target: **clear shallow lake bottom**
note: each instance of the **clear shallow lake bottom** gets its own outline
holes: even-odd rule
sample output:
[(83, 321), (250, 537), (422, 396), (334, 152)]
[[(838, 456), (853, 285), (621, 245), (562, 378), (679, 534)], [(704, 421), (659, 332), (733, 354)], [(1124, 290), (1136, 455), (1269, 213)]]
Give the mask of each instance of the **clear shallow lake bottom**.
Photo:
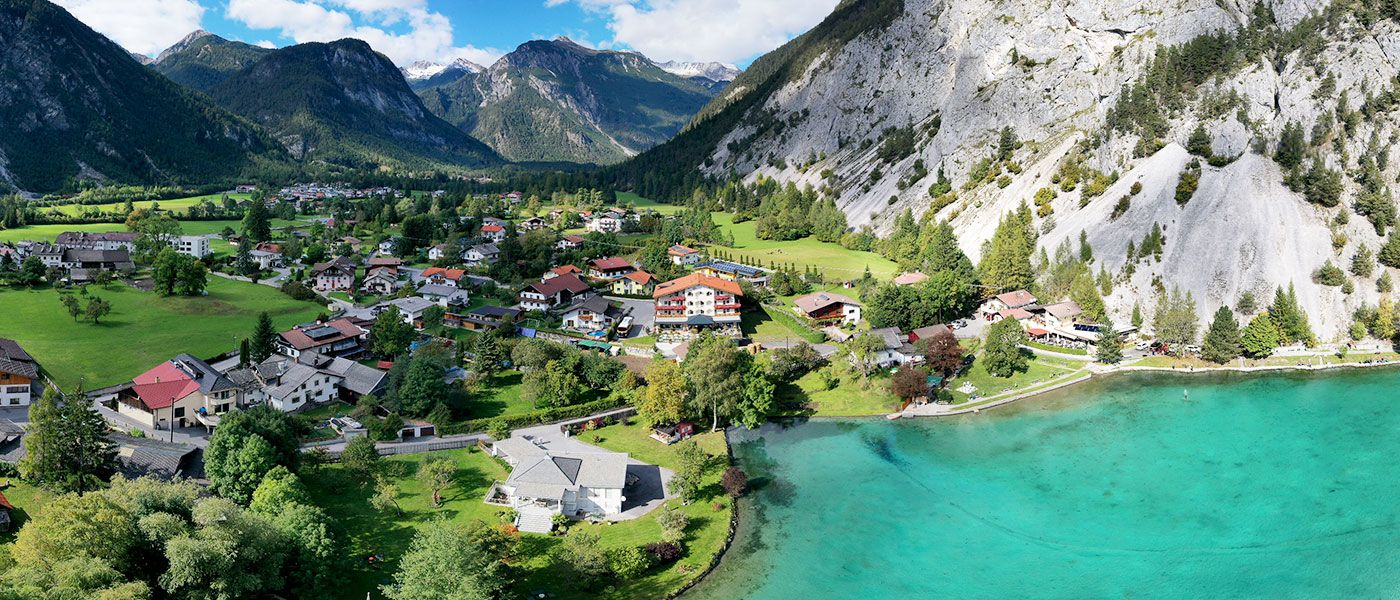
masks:
[(695, 599), (920, 598), (1400, 598), (1400, 371), (1388, 369), (1318, 375), (1131, 375), (1112, 377), (975, 416), (923, 421), (823, 420), (732, 435), (735, 454), (757, 488), (743, 504), (740, 533), (719, 569), (686, 597)]

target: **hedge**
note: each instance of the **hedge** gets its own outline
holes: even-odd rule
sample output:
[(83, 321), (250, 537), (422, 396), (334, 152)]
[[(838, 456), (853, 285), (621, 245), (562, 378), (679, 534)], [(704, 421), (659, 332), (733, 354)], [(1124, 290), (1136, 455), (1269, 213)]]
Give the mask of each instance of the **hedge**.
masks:
[(823, 343), (827, 340), (825, 333), (813, 329), (807, 325), (798, 321), (796, 317), (787, 313), (786, 309), (772, 310), (767, 306), (762, 306), (763, 310), (770, 318), (783, 324), (793, 331), (797, 336), (810, 343), (817, 344)]
[(629, 400), (625, 395), (614, 394), (602, 399), (582, 404), (538, 410), (512, 415), (467, 420), (441, 426), (442, 434), (452, 434), (487, 431), (493, 422), (502, 421), (512, 429), (589, 416), (596, 413), (626, 406)]

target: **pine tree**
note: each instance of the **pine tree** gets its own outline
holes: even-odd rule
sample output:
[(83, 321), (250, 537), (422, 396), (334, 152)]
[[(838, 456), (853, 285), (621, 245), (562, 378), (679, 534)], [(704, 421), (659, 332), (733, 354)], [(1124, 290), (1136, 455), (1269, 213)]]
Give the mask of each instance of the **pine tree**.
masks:
[(1281, 341), (1279, 329), (1273, 319), (1267, 314), (1261, 314), (1252, 319), (1241, 334), (1241, 347), (1245, 355), (1251, 358), (1266, 358), (1279, 346)]
[(1112, 323), (1108, 321), (1100, 331), (1100, 336), (1096, 347), (1097, 361), (1104, 364), (1116, 364), (1122, 360), (1123, 341), (1122, 336), (1115, 328)]
[(1299, 305), (1295, 288), (1291, 283), (1289, 289), (1285, 292), (1281, 287), (1277, 289), (1274, 302), (1270, 309), (1270, 315), (1279, 329), (1282, 343), (1302, 342), (1310, 347), (1313, 343), (1314, 337), (1310, 327), (1308, 318)]
[(1202, 356), (1207, 360), (1220, 364), (1225, 363), (1238, 357), (1241, 352), (1241, 344), (1239, 326), (1231, 310), (1225, 306), (1221, 306), (1216, 312), (1212, 323), (1207, 331), (1202, 348)]
[(1373, 274), (1375, 267), (1375, 262), (1374, 255), (1367, 245), (1361, 244), (1353, 257), (1351, 264), (1351, 272), (1358, 277), (1369, 277)]
[(1131, 323), (1134, 328), (1139, 329), (1143, 326), (1144, 320), (1140, 302), (1135, 301), (1132, 312)]
[(1377, 257), (1380, 263), (1388, 267), (1396, 268), (1400, 268), (1400, 237), (1396, 231), (1392, 231), (1386, 242), (1382, 247)]
[(1034, 270), (1030, 261), (1035, 245), (1035, 230), (1030, 225), (1029, 209), (1023, 205), (1024, 213), (1011, 213), (1003, 217), (993, 237), (986, 242), (979, 270), (983, 282), (987, 287), (986, 291), (990, 294), (1029, 288), (1034, 282)]
[(271, 239), (270, 215), (263, 201), (251, 201), (242, 223), (243, 235), (255, 242), (260, 242)]
[(259, 364), (272, 356), (275, 352), (275, 342), (277, 335), (268, 312), (262, 312), (259, 316), (252, 335), (249, 341), (249, 363), (254, 365)]
[(1389, 271), (1384, 271), (1377, 281), (1377, 290), (1381, 293), (1389, 293), (1393, 291), (1393, 285), (1391, 276)]
[(29, 410), (30, 422), (24, 442), (27, 453), (18, 466), (21, 476), (50, 489), (68, 492), (81, 492), (94, 489), (101, 485), (100, 477), (108, 474), (115, 468), (116, 458), (114, 443), (107, 439), (107, 423), (81, 399), (60, 401), (59, 397), (50, 388)]

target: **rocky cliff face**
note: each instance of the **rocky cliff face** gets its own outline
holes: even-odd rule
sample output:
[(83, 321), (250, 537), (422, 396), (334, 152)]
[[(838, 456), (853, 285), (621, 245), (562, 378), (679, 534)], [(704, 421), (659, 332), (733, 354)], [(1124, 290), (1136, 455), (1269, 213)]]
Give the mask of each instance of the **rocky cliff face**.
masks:
[(566, 39), (527, 42), (481, 73), (465, 74), (449, 84), (418, 91), (430, 110), (491, 146), (511, 161), (525, 162), (615, 163), (672, 137), (715, 93), (709, 87), (663, 70), (639, 53), (590, 50)]
[[(1268, 299), (1276, 286), (1294, 284), (1322, 339), (1343, 337), (1353, 307), (1377, 301), (1375, 276), (1354, 278), (1355, 293), (1313, 283), (1310, 274), (1328, 260), (1345, 267), (1360, 244), (1379, 247), (1377, 230), (1351, 207), (1359, 186), (1344, 175), (1341, 207), (1311, 203), (1283, 183), (1290, 172), (1273, 160), (1280, 137), (1290, 123), (1301, 125), (1309, 140), (1303, 172), (1316, 160), (1329, 169), (1359, 177), (1364, 159), (1391, 145), (1400, 130), (1385, 94), (1395, 88), (1395, 57), (1400, 56), (1400, 26), (1367, 3), (1332, 7), (1319, 0), (1179, 0), (1021, 0), (1007, 3), (966, 0), (864, 0), (844, 3), (826, 24), (758, 62), (711, 105), (667, 151), (682, 155), (686, 144), (703, 148), (697, 168), (715, 176), (734, 172), (826, 187), (854, 224), (884, 231), (903, 210), (950, 220), (974, 261), (1002, 216), (1049, 187), (1058, 193), (1037, 216), (1041, 247), (1049, 250), (1086, 232), (1099, 260), (1121, 280), (1108, 304), (1117, 322), (1125, 322), (1135, 300), (1151, 309), (1155, 281), (1193, 292), (1204, 316), (1247, 291)], [(1161, 122), (1143, 126), (1125, 108), (1115, 113), (1126, 88), (1152, 83), (1154, 56), (1214, 33), (1225, 39), (1219, 60), (1204, 66), (1173, 104), (1155, 108)], [(1208, 133), (1217, 167), (1200, 158), (1199, 188), (1182, 207), (1177, 200), (1177, 185), (1193, 158), (1183, 149), (1199, 125)], [(1127, 245), (1142, 240), (1155, 224), (1166, 229), (1167, 246), (1161, 260), (1141, 262), (1130, 277), (1124, 271)], [(1021, 140), (1008, 161), (986, 170), (1006, 126)], [(1060, 184), (1067, 167), (1099, 181), (1068, 189)], [(941, 168), (955, 193), (930, 189)], [(900, 133), (910, 142), (905, 152), (885, 152)], [(1393, 182), (1399, 171), (1381, 158), (1382, 179)], [(886, 10), (888, 19), (866, 18)]]

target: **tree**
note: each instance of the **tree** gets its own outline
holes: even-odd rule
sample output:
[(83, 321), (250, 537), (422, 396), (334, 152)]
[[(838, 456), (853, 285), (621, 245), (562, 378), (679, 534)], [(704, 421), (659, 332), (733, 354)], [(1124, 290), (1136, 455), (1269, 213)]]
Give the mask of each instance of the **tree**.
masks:
[(680, 542), (684, 537), (684, 532), (690, 522), (690, 517), (670, 504), (664, 504), (657, 514), (657, 523), (662, 529), (662, 539), (671, 542)]
[(27, 454), (19, 463), (19, 472), (25, 479), (50, 489), (69, 492), (81, 492), (99, 488), (101, 477), (112, 472), (116, 465), (116, 447), (107, 437), (107, 425), (100, 415), (90, 409), (86, 402), (79, 399), (61, 401), (51, 388), (47, 390), (29, 409), (30, 422), (24, 442)]
[(371, 506), (380, 511), (387, 511), (392, 508), (395, 514), (400, 516), (404, 513), (398, 502), (401, 495), (401, 490), (398, 485), (387, 479), (382, 477), (376, 477), (375, 491), (373, 495), (370, 499)]
[(1024, 330), (1016, 319), (1005, 318), (993, 323), (988, 330), (986, 347), (982, 358), (986, 371), (996, 377), (1009, 377), (1028, 368), (1028, 360), (1021, 346), (1027, 342)]
[(906, 363), (897, 369), (891, 380), (891, 391), (899, 399), (907, 402), (922, 397), (928, 397), (928, 373), (923, 369)]
[(607, 557), (609, 570), (618, 578), (623, 581), (628, 581), (641, 576), (652, 566), (652, 557), (640, 546), (626, 546), (619, 548), (613, 548), (607, 552)]
[(443, 600), (504, 598), (513, 581), (512, 572), (504, 560), (512, 555), (518, 540), (480, 522), (454, 523), (441, 518), (419, 529), (408, 550), (401, 559), (393, 584), (381, 586), (381, 592), (391, 600)]
[(718, 429), (721, 419), (727, 419), (733, 414), (736, 403), (744, 392), (744, 374), (747, 370), (748, 355), (741, 352), (730, 339), (706, 333), (691, 341), (691, 348), (683, 364), (683, 368), (691, 385), (690, 399), (692, 404), (691, 414), (702, 415), (707, 411), (711, 414), (712, 430)]
[(46, 274), (47, 270), (43, 262), (36, 255), (31, 255), (22, 260), (18, 282), (23, 285), (32, 287), (42, 282)]
[(1247, 291), (1241, 294), (1236, 306), (1236, 310), (1243, 315), (1254, 315), (1258, 310), (1258, 303), (1255, 296), (1252, 292)]
[(1195, 344), (1199, 327), (1199, 320), (1194, 299), (1191, 293), (1182, 294), (1179, 289), (1174, 289), (1170, 294), (1164, 293), (1160, 295), (1153, 319), (1153, 327), (1157, 339), (1172, 346), (1179, 351), (1185, 346)]
[(1304, 131), (1301, 124), (1291, 121), (1286, 124), (1281, 136), (1275, 155), (1276, 162), (1285, 169), (1292, 169), (1300, 165), (1305, 155), (1307, 144)]
[(1187, 151), (1194, 155), (1207, 158), (1211, 157), (1213, 153), (1211, 137), (1202, 124), (1197, 126), (1190, 136), (1187, 145)]
[(390, 359), (406, 353), (414, 335), (414, 328), (406, 322), (397, 307), (390, 307), (377, 316), (371, 329), (371, 344), (373, 352), (383, 358)]
[(708, 456), (692, 439), (681, 443), (677, 449), (677, 467), (669, 486), (682, 500), (688, 503), (696, 499), (699, 494), (704, 467), (708, 461)]
[(944, 377), (950, 377), (962, 368), (964, 357), (964, 350), (950, 329), (939, 329), (931, 337), (920, 339), (917, 345), (920, 352), (925, 358), (925, 363), (931, 371)]
[(358, 436), (348, 441), (341, 455), (341, 463), (347, 470), (360, 476), (365, 477), (377, 472), (381, 459), (374, 442), (367, 436)]
[(748, 478), (745, 472), (740, 468), (736, 466), (730, 466), (724, 472), (721, 479), (721, 485), (732, 498), (739, 498), (746, 492), (748, 483)]
[(1245, 355), (1251, 358), (1265, 358), (1271, 355), (1281, 342), (1281, 335), (1278, 327), (1269, 314), (1262, 314), (1253, 318), (1244, 329), (1241, 335), (1241, 347)]
[(264, 202), (260, 201), (252, 201), (249, 205), (242, 221), (242, 231), (244, 236), (255, 242), (262, 242), (271, 239), (270, 215)]
[(473, 364), (477, 372), (484, 377), (489, 377), (497, 373), (507, 357), (505, 350), (496, 335), (478, 335), (474, 340), (472, 346)]
[(760, 427), (776, 410), (775, 396), (776, 392), (776, 384), (771, 377), (766, 367), (750, 360), (742, 378), (743, 392), (734, 409), (734, 421), (738, 424), (750, 429)]
[(161, 587), (172, 597), (223, 599), (266, 596), (282, 588), (285, 582), (284, 571), (290, 548), (287, 538), (264, 518), (244, 510), (230, 500), (223, 498), (206, 498), (195, 507), (192, 520), (198, 528), (193, 534), (176, 537), (165, 545), (170, 567), (159, 578)]
[(885, 348), (884, 342), (881, 338), (868, 332), (863, 332), (852, 338), (847, 344), (847, 349), (850, 354), (852, 364), (863, 377), (867, 377), (878, 365), (878, 353)]
[(1277, 288), (1274, 301), (1269, 310), (1270, 317), (1277, 326), (1280, 334), (1280, 343), (1293, 343), (1300, 342), (1312, 346), (1314, 337), (1310, 327), (1308, 318), (1299, 305), (1294, 287), (1291, 283), (1289, 289)]
[(20, 529), (10, 553), (16, 564), (26, 564), (47, 568), (69, 559), (97, 560), (119, 570), (125, 570), (132, 567), (132, 551), (143, 543), (135, 517), (103, 494), (93, 493), (84, 495), (65, 494), (52, 499)]
[(300, 453), (300, 441), (288, 415), (265, 405), (261, 405), (243, 410), (232, 411), (222, 416), (220, 425), (211, 437), (205, 453), (205, 469), (212, 489), (221, 496), (242, 503), (250, 502), (253, 491), (261, 482), (265, 474), (279, 464), (295, 472)]
[(256, 365), (261, 363), (272, 356), (276, 350), (275, 341), (278, 335), (273, 325), (270, 315), (265, 311), (260, 313), (249, 341), (249, 364)]
[(249, 508), (255, 512), (269, 516), (277, 516), (291, 504), (311, 504), (309, 493), (299, 478), (284, 466), (278, 465), (268, 471), (252, 494)]
[(272, 523), (290, 543), (292, 569), (288, 575), (291, 596), (305, 598), (326, 596), (331, 590), (333, 576), (338, 558), (341, 554), (334, 521), (320, 508), (307, 503), (290, 503), (272, 518)]
[(637, 407), (639, 419), (650, 426), (679, 423), (683, 418), (683, 411), (689, 400), (689, 386), (681, 366), (673, 361), (662, 359), (656, 359), (647, 367), (646, 375), (647, 386)]
[(599, 543), (600, 538), (597, 534), (582, 530), (577, 530), (570, 533), (560, 546), (556, 557), (565, 571), (573, 573), (577, 581), (586, 589), (593, 587), (611, 574), (606, 551)]
[(1019, 211), (1008, 213), (1001, 221), (992, 238), (986, 242), (978, 269), (981, 281), (987, 286), (985, 294), (998, 293), (1029, 288), (1035, 280), (1031, 261), (1036, 235), (1032, 227), (1029, 207), (1023, 205)]
[(253, 276), (259, 269), (259, 265), (252, 257), (253, 244), (250, 238), (244, 237), (239, 242), (234, 262), (234, 269), (237, 274), (247, 277)]
[(94, 324), (99, 324), (100, 318), (109, 314), (112, 309), (111, 304), (97, 296), (92, 296), (89, 301), (85, 311), (86, 316), (93, 321)]
[(415, 417), (423, 417), (448, 399), (448, 387), (444, 380), (445, 370), (441, 364), (421, 352), (410, 360), (407, 373), (398, 388), (398, 400), (404, 414)]
[[(424, 329), (435, 331), (442, 327), (447, 309), (440, 305), (435, 304), (423, 310), (422, 317), (423, 325)], [(494, 336), (479, 336), (484, 338)]]
[(1215, 313), (1212, 323), (1208, 329), (1202, 347), (1202, 357), (1218, 364), (1223, 364), (1240, 356), (1242, 350), (1239, 324), (1235, 319), (1232, 311), (1226, 306), (1221, 306)]
[(1096, 345), (1096, 360), (1103, 364), (1116, 364), (1122, 360), (1123, 348), (1123, 341), (1121, 333), (1117, 331), (1111, 322), (1106, 322), (1100, 332), (1100, 337)]
[(1400, 268), (1400, 234), (1396, 231), (1392, 231), (1377, 256), (1379, 262), (1387, 267)]
[(64, 294), (60, 296), (61, 302), (65, 307), (70, 316), (77, 322), (80, 316), (84, 314), (84, 310), (76, 296), (69, 294)]
[(433, 459), (423, 462), (419, 467), (418, 476), (424, 487), (429, 490), (433, 508), (441, 507), (441, 494), (452, 483), (456, 473), (456, 469), (453, 463), (446, 459)]
[(1355, 275), (1359, 277), (1370, 277), (1373, 273), (1376, 266), (1374, 254), (1365, 244), (1361, 244), (1358, 248), (1352, 259), (1350, 270)]

